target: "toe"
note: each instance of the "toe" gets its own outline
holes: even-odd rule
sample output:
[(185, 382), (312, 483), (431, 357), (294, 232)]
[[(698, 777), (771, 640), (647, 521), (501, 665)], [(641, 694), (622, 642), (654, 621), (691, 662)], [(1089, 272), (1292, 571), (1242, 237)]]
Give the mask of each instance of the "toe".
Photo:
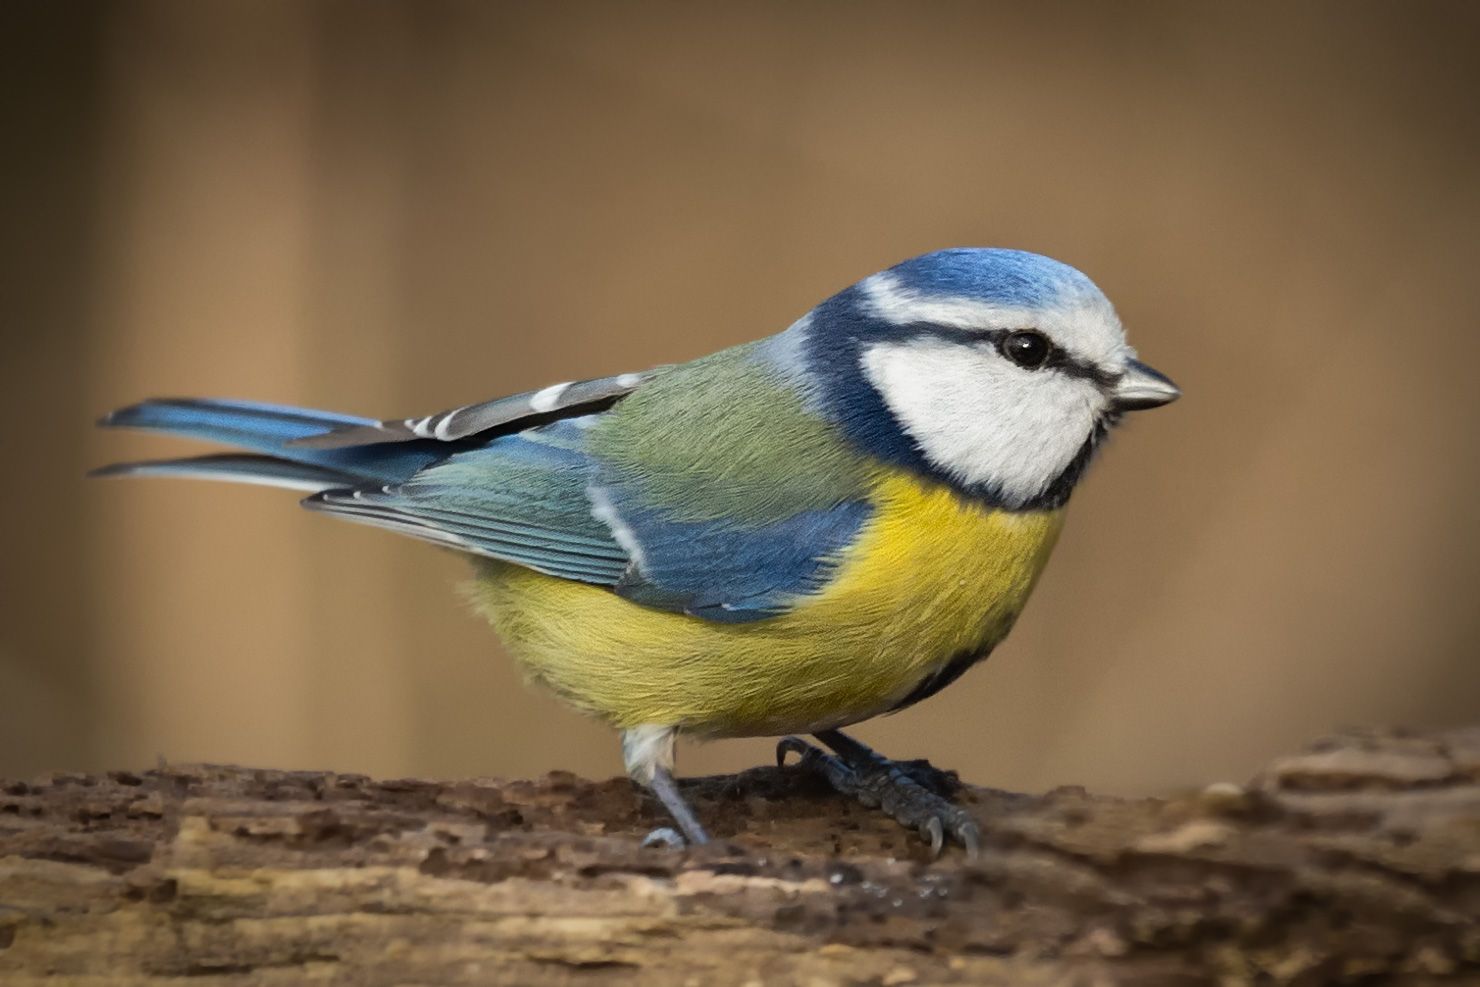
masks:
[(644, 848), (685, 849), (688, 843), (678, 831), (670, 827), (659, 827), (648, 833), (640, 844)]
[(810, 753), (820, 753), (817, 748), (798, 737), (789, 735), (781, 738), (777, 743), (776, 752), (777, 767), (784, 767), (786, 763), (787, 754), (795, 754), (804, 761)]
[(957, 828), (954, 834), (958, 841), (962, 844), (968, 860), (974, 861), (980, 858), (981, 835), (979, 826), (972, 820), (968, 820)]
[(942, 821), (939, 816), (932, 816), (920, 825), (919, 830), (920, 836), (929, 843), (932, 859), (939, 857), (943, 849), (945, 833)]

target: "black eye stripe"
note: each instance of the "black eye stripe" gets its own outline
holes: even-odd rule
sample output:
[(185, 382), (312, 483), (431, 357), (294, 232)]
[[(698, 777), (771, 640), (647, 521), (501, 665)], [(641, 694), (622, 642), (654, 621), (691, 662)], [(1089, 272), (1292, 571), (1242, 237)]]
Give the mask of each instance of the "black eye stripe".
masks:
[[(889, 336), (897, 336), (901, 333), (913, 337), (930, 337), (957, 342), (971, 341), (988, 343), (1000, 351), (1001, 341), (1011, 333), (1033, 328), (1029, 326), (1010, 329), (974, 330), (929, 323), (913, 323), (913, 324), (889, 327)], [(1107, 372), (1092, 363), (1074, 357), (1050, 340), (1050, 354), (1040, 369), (1051, 369), (1066, 376), (1093, 381), (1103, 389), (1109, 389), (1119, 381), (1120, 375)]]
[(1114, 386), (1119, 379), (1118, 375), (1110, 374), (1095, 366), (1086, 362), (1066, 357), (1059, 363), (1055, 364), (1050, 360), (1050, 367), (1067, 376), (1091, 380), (1104, 389), (1108, 389)]
[[(1114, 384), (1118, 378), (1085, 361), (1077, 359), (1056, 344), (1045, 334), (1041, 334), (1049, 343), (1049, 353), (1039, 369), (1051, 369), (1070, 377), (1092, 380), (1102, 387), (1108, 388)], [(1019, 332), (1037, 330), (1001, 329), (974, 334), (989, 341), (1000, 350), (1007, 337)]]

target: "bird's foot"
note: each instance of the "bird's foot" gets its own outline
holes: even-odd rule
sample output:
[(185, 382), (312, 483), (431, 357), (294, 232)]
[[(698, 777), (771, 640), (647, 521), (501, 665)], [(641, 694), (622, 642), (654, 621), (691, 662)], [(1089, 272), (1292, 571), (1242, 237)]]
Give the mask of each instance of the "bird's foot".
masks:
[(656, 848), (680, 850), (687, 848), (688, 843), (682, 835), (675, 829), (671, 827), (659, 827), (648, 833), (641, 842), (641, 846), (645, 849)]
[(830, 753), (792, 735), (779, 740), (777, 750), (778, 765), (784, 765), (787, 753), (797, 753), (800, 767), (823, 776), (838, 793), (851, 796), (867, 807), (878, 807), (907, 828), (914, 829), (930, 844), (932, 854), (938, 857), (948, 836), (964, 847), (970, 860), (978, 855), (981, 836), (977, 822), (963, 809), (953, 804), (945, 795), (959, 786), (953, 774), (939, 770), (924, 761), (897, 762), (887, 759), (865, 745), (837, 731), (822, 731), (815, 736), (836, 753)]

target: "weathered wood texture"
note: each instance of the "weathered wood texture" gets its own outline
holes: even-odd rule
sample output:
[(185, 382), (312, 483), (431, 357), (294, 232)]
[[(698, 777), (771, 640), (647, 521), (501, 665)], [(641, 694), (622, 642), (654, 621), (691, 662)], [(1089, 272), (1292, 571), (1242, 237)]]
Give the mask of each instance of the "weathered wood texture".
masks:
[(939, 862), (892, 822), (836, 798), (793, 770), (764, 769), (684, 785), (720, 845), (693, 853), (639, 848), (638, 837), (663, 817), (623, 779), (593, 783), (556, 773), (537, 781), (377, 781), (354, 775), (186, 765), (92, 777), (62, 775), (0, 787), (0, 984), (253, 984), (921, 984), (1480, 983), (1480, 729), (1427, 736), (1382, 733), (1348, 734), (1276, 763), (1247, 787), (1223, 785), (1172, 800), (1120, 800), (1068, 789), (1033, 797), (971, 787), (960, 794), (982, 820), (988, 846), (973, 864), (952, 850)]

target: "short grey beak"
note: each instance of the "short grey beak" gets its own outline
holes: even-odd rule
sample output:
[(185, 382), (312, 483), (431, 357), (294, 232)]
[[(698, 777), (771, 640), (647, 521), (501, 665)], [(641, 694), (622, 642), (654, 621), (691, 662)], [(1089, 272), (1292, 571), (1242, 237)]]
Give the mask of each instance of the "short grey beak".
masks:
[(1181, 394), (1180, 389), (1166, 376), (1139, 361), (1131, 360), (1127, 365), (1126, 372), (1116, 384), (1111, 393), (1113, 403), (1116, 409), (1122, 411), (1144, 410), (1161, 406), (1176, 400)]

